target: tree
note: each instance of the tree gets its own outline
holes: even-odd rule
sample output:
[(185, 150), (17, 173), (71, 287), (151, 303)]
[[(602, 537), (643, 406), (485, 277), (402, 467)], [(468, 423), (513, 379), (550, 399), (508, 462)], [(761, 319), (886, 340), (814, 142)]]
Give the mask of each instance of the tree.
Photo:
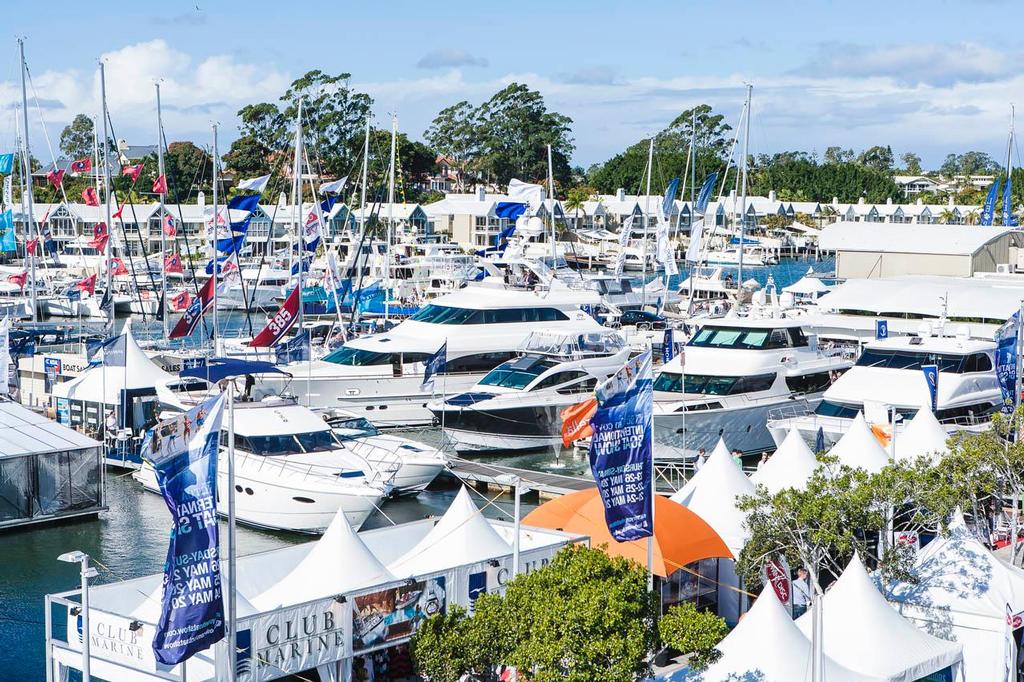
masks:
[(92, 120), (84, 114), (79, 113), (61, 132), (59, 144), (61, 150), (69, 159), (77, 159), (91, 156), (93, 151), (94, 128)]
[[(890, 197), (897, 196), (900, 190), (888, 172), (850, 161), (827, 161), (821, 164), (799, 152), (785, 152), (768, 157), (760, 156), (750, 171), (750, 194), (765, 195), (773, 189), (781, 196), (794, 201), (796, 197), (819, 202), (830, 202), (833, 197), (845, 202), (855, 202), (863, 196), (867, 202), (880, 203)], [(826, 159), (833, 155), (826, 153)]]
[(695, 605), (689, 601), (670, 607), (666, 614), (660, 618), (658, 626), (660, 638), (665, 645), (685, 654), (689, 654), (689, 665), (695, 670), (700, 671), (716, 661), (721, 655), (715, 647), (728, 633), (728, 628), (724, 619), (718, 617), (712, 613), (698, 611)]
[(587, 186), (576, 186), (567, 190), (563, 204), (564, 209), (569, 212), (573, 212), (575, 217), (574, 224), (577, 230), (579, 228), (579, 218), (581, 209), (586, 216), (584, 207), (585, 203), (594, 199), (597, 193), (594, 188)]
[(912, 152), (904, 152), (900, 158), (904, 172), (909, 175), (918, 175), (922, 174), (922, 162), (920, 156)]
[(194, 195), (199, 191), (211, 189), (212, 179), (212, 158), (210, 154), (189, 141), (182, 141), (169, 143), (165, 157), (165, 169), (169, 184), (168, 203), (184, 203), (194, 199)]
[(464, 192), (471, 170), (479, 158), (479, 141), (477, 133), (477, 110), (467, 101), (463, 100), (454, 105), (442, 109), (434, 119), (425, 134), (425, 139), (438, 153), (445, 157), (451, 168), (455, 171), (457, 188)]
[(996, 174), (1001, 167), (987, 153), (975, 151), (969, 151), (962, 154), (949, 153), (940, 168), (940, 173), (948, 178), (957, 175), (966, 176)]
[(465, 609), (457, 605), (450, 605), (447, 610), (423, 621), (412, 640), (410, 650), (414, 665), (419, 672), (432, 682), (457, 682), (464, 673), (473, 669), (473, 663), (470, 659), (467, 645), (468, 639), (469, 621)]
[[(639, 564), (610, 556), (601, 550), (572, 545), (561, 550), (546, 567), (518, 576), (507, 585), (504, 596), (484, 594), (474, 602), (474, 613), (470, 618), (446, 617), (420, 629), (413, 637), (412, 647), (418, 671), (427, 675), (438, 674), (441, 682), (452, 678), (446, 675), (463, 674), (488, 675), (491, 668), (502, 663), (528, 672), (531, 681), (612, 682), (646, 679), (649, 674), (649, 658), (657, 643), (658, 596), (647, 590), (647, 573)], [(452, 667), (437, 659), (443, 656), (457, 664)]]
[(863, 151), (857, 158), (857, 162), (864, 166), (888, 173), (892, 170), (894, 159), (892, 150), (890, 146), (873, 146)]
[(830, 146), (826, 148), (823, 157), (824, 164), (836, 164), (852, 162), (855, 156), (852, 149), (844, 149), (838, 146)]

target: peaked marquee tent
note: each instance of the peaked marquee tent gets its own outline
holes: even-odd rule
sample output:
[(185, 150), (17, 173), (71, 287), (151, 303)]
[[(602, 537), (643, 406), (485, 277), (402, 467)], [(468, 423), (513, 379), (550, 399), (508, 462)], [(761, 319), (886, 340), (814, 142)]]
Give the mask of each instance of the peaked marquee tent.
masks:
[(949, 436), (940, 424), (932, 412), (929, 406), (923, 406), (902, 431), (897, 434), (895, 445), (896, 460), (901, 461), (911, 461), (920, 456), (925, 456), (934, 461), (948, 453), (947, 440)]
[(841, 464), (854, 468), (860, 468), (875, 474), (890, 463), (890, 457), (882, 447), (871, 431), (862, 413), (858, 412), (851, 424), (849, 429), (829, 451), (827, 455), (838, 458)]
[(819, 464), (814, 454), (796, 428), (791, 428), (786, 437), (772, 456), (749, 477), (755, 485), (764, 485), (772, 495), (785, 488), (803, 489)]

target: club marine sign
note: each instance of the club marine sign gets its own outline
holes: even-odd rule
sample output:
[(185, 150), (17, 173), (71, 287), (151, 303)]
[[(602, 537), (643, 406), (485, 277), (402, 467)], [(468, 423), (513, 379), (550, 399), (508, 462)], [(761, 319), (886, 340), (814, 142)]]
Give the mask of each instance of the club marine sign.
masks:
[(343, 659), (350, 655), (348, 628), (346, 624), (350, 621), (349, 603), (341, 603), (334, 597), (239, 620), (235, 668), (238, 682), (261, 682), (312, 669), (320, 665)]

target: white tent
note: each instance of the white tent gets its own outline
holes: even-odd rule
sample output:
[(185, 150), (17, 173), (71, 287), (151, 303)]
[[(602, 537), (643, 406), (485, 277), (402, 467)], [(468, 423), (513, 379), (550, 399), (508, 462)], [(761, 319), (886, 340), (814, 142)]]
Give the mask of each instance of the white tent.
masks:
[(773, 455), (751, 475), (751, 481), (756, 485), (764, 485), (772, 495), (785, 488), (803, 489), (818, 466), (817, 459), (798, 430), (794, 426)]
[(165, 371), (149, 358), (137, 344), (130, 329), (130, 325), (126, 324), (122, 333), (125, 338), (125, 364), (115, 366), (104, 364), (89, 369), (70, 381), (56, 384), (52, 391), (54, 396), (77, 400), (107, 404), (120, 404), (122, 390), (154, 388), (177, 380), (176, 376)]
[(895, 583), (885, 595), (899, 612), (924, 631), (937, 637), (963, 645), (963, 666), (965, 679), (992, 682), (1016, 682), (1015, 668), (1016, 648), (1009, 616), (1024, 612), (1024, 571), (1000, 562), (968, 529), (958, 513), (947, 536), (937, 538), (923, 548), (915, 563), (913, 573), (917, 579), (916, 583)]
[(949, 453), (947, 444), (948, 434), (935, 417), (929, 406), (925, 406), (918, 410), (914, 417), (902, 431), (898, 432), (895, 444), (896, 459), (900, 461), (911, 461), (920, 456), (926, 456), (934, 461)]
[[(823, 640), (825, 653), (838, 663), (858, 672), (889, 682), (912, 682), (955, 665), (958, 669), (962, 658), (962, 646), (925, 633), (898, 614), (879, 592), (858, 557), (854, 556), (844, 572), (823, 597)], [(809, 638), (813, 627), (813, 607), (796, 622), (802, 632)]]
[(251, 603), (262, 611), (339, 594), (364, 587), (382, 584), (392, 581), (394, 577), (365, 545), (357, 533), (352, 529), (343, 512), (339, 510), (324, 534), (312, 547), (306, 556), (284, 577), (250, 599)]
[(431, 530), (410, 550), (387, 567), (398, 578), (421, 575), (452, 566), (470, 564), (511, 553), (511, 546), (503, 540), (473, 503), (467, 488), (462, 487), (451, 506)]
[(823, 283), (820, 278), (810, 277), (806, 275), (793, 284), (783, 288), (782, 291), (796, 295), (807, 296), (815, 296), (829, 292), (831, 288)]
[[(792, 620), (770, 587), (764, 589), (751, 609), (730, 634), (716, 647), (722, 654), (721, 658), (702, 673), (693, 673), (678, 679), (695, 680), (702, 682), (737, 682), (741, 681), (772, 682), (802, 682), (811, 680), (812, 644)], [(824, 661), (824, 679), (830, 682), (864, 682), (877, 679), (853, 672), (825, 656)]]
[(858, 412), (851, 424), (849, 429), (829, 451), (827, 455), (838, 458), (841, 464), (854, 468), (860, 468), (875, 474), (890, 463), (890, 458), (871, 431), (864, 418), (862, 413)]

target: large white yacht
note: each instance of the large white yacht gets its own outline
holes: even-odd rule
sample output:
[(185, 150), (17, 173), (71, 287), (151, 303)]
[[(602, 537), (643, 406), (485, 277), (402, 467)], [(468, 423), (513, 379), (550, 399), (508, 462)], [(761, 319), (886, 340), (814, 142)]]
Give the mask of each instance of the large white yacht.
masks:
[(896, 408), (898, 423), (907, 424), (922, 406), (930, 404), (930, 394), (921, 366), (931, 364), (938, 365), (937, 410), (935, 416), (947, 431), (984, 428), (990, 416), (1001, 407), (1002, 399), (994, 368), (996, 344), (992, 341), (970, 339), (971, 331), (961, 326), (956, 336), (934, 335), (922, 331), (921, 335), (893, 337), (866, 344), (855, 366), (826, 390), (820, 403), (812, 410), (797, 405), (774, 410), (769, 415), (768, 427), (778, 442), (792, 426), (797, 428), (809, 443), (815, 443), (820, 428), (826, 447), (838, 441), (860, 411), (868, 422), (887, 428), (891, 423), (891, 409)]
[(431, 402), (428, 406), (457, 451), (530, 450), (556, 446), (561, 440), (561, 410), (591, 397), (596, 386), (623, 366), (630, 356), (630, 349), (621, 335), (614, 331), (574, 334), (541, 330), (530, 334), (517, 357), (496, 367), (466, 392)]
[(782, 405), (795, 405), (813, 410), (822, 393), (839, 375), (853, 364), (853, 354), (837, 349), (820, 349), (815, 338), (804, 334), (799, 319), (729, 317), (708, 322), (698, 329), (681, 354), (664, 366), (654, 382), (654, 424), (656, 441), (669, 447), (662, 455), (691, 457), (700, 448), (711, 450), (720, 438), (746, 454), (775, 448), (775, 443), (765, 425), (769, 411)]
[[(580, 307), (598, 303), (596, 293), (569, 289), (556, 282), (551, 289), (531, 291), (511, 288), (492, 277), (481, 282), (439, 298), (388, 331), (356, 338), (317, 361), (296, 363), (284, 367), (295, 379), (265, 376), (255, 395), (279, 394), (284, 390), (306, 394), (311, 407), (342, 407), (380, 426), (404, 426), (430, 423), (433, 417), (426, 406), (433, 395), (463, 393), (497, 365), (513, 357), (529, 334), (540, 326), (569, 334), (599, 331), (603, 328)], [(446, 344), (446, 370), (432, 378), (432, 384), (423, 385), (425, 362)]]
[[(358, 528), (391, 492), (394, 469), (375, 466), (353, 451), (322, 417), (291, 400), (271, 399), (259, 402), (234, 402), (236, 518), (239, 522), (258, 527), (312, 533), (323, 532), (340, 508), (353, 528)], [(218, 470), (218, 497), (226, 500), (229, 471), (223, 461), (227, 454), (227, 417), (222, 424), (220, 456), (222, 460)], [(132, 475), (150, 491), (159, 492), (155, 470), (147, 463)], [(222, 504), (219, 512), (226, 513), (226, 505)]]

